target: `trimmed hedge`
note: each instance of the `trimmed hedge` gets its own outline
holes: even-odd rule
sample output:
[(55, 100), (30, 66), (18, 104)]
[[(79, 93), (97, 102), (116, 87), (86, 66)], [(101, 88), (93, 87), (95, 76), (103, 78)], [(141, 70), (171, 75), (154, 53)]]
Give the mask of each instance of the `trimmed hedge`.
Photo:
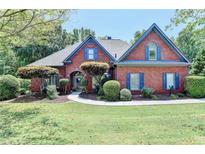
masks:
[(21, 77), (22, 78), (27, 79), (36, 78), (34, 77), (41, 78), (48, 78), (53, 75), (59, 74), (59, 73), (58, 69), (52, 68), (53, 67), (39, 66), (28, 66), (24, 67), (20, 67), (17, 72), (17, 75)]
[(57, 89), (56, 91), (56, 86), (54, 85), (48, 85), (47, 90), (47, 98), (51, 100), (56, 99), (58, 96)]
[(0, 100), (4, 100), (11, 99), (16, 97), (19, 91), (20, 86), (19, 81), (17, 78), (11, 75), (2, 75), (4, 76), (0, 76)]
[(184, 88), (188, 95), (190, 95), (192, 97), (198, 98), (205, 97), (205, 77), (203, 76), (187, 76), (185, 79), (184, 84)]
[(114, 80), (111, 80), (107, 81), (105, 84), (104, 82), (103, 89), (105, 96), (108, 101), (115, 101), (119, 100), (120, 87), (120, 83), (118, 81)]
[(120, 90), (120, 100), (123, 101), (131, 101), (132, 99), (132, 95), (129, 89), (124, 88)]
[(141, 92), (143, 97), (146, 98), (151, 98), (153, 94), (154, 90), (151, 88), (145, 87), (143, 88), (142, 88)]

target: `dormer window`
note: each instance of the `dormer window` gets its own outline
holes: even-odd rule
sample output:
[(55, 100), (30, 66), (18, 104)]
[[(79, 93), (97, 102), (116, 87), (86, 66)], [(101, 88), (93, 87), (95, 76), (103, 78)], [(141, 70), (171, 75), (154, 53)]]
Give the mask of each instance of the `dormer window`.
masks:
[(161, 60), (161, 55), (160, 48), (161, 47), (157, 46), (158, 45), (154, 43), (150, 43), (146, 46), (146, 50), (145, 59), (148, 60), (152, 60), (150, 61), (155, 60), (153, 61), (157, 60)]
[(97, 52), (97, 48), (85, 48), (84, 51), (84, 59), (87, 60), (97, 60), (98, 53)]
[(157, 60), (156, 54), (157, 56), (157, 48), (156, 44), (152, 43), (151, 42), (148, 46), (149, 52), (149, 60)]
[(88, 58), (89, 60), (93, 60), (94, 58), (94, 49), (90, 48), (89, 50), (88, 48)]

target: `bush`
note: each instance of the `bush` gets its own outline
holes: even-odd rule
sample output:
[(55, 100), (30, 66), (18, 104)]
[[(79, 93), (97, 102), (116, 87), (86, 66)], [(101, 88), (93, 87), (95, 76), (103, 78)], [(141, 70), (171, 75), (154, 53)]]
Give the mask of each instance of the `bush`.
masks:
[(47, 88), (47, 95), (48, 99), (51, 99), (52, 100), (57, 98), (58, 96), (57, 89), (56, 91), (56, 86), (54, 85), (48, 85)]
[(129, 89), (124, 88), (120, 90), (120, 100), (123, 101), (131, 101), (132, 99), (132, 95)]
[(20, 87), (20, 86), (19, 82), (17, 78), (11, 75), (2, 75), (4, 76), (0, 76), (0, 100), (4, 100), (11, 99), (16, 97), (19, 91)]
[(201, 76), (187, 76), (185, 79), (184, 84), (185, 92), (186, 90), (187, 94), (191, 96), (192, 97), (198, 98), (205, 97), (205, 77)]
[(103, 86), (102, 88), (100, 85), (98, 92), (98, 96), (104, 96)]
[(170, 97), (172, 99), (177, 99), (179, 97), (177, 95), (173, 94), (171, 94)]
[(179, 97), (184, 97), (186, 95), (182, 93), (180, 93), (175, 94)]
[(159, 98), (155, 95), (151, 95), (151, 97), (153, 100), (157, 100)]
[(151, 98), (154, 91), (152, 88), (148, 88), (144, 87), (141, 91), (143, 97), (146, 98)]
[(65, 78), (63, 78), (59, 80), (60, 88), (61, 90), (62, 88), (64, 95), (67, 91), (67, 87), (69, 83), (69, 79)]
[(19, 94), (26, 94), (26, 92), (30, 90), (31, 80), (27, 79), (23, 79), (19, 78), (20, 88), (19, 92), (21, 93)]
[(82, 89), (82, 92), (87, 92), (86, 89), (87, 84), (88, 86), (88, 80), (84, 78), (83, 77), (80, 81), (80, 85)]
[(105, 82), (109, 81), (110, 79), (111, 81), (111, 75), (109, 74), (104, 74), (101, 78), (100, 85), (103, 86)]
[(110, 80), (108, 81), (103, 85), (103, 89), (105, 96), (108, 101), (115, 101), (119, 100), (120, 84), (118, 81), (114, 80)]

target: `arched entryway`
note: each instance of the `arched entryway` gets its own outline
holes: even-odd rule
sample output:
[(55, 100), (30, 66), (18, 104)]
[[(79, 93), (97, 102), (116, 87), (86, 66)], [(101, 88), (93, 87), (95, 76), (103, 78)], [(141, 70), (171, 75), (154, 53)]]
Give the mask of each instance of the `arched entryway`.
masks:
[(70, 84), (71, 82), (70, 86), (72, 87), (70, 87), (72, 91), (80, 91), (81, 90), (80, 86), (80, 82), (83, 77), (83, 74), (79, 71), (75, 71), (71, 73), (70, 76)]

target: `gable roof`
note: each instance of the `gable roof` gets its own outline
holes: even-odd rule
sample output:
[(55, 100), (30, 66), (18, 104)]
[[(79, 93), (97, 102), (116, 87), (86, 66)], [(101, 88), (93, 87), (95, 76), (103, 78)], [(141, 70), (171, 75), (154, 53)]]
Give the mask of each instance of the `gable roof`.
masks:
[(188, 63), (190, 63), (189, 61), (181, 52), (176, 46), (165, 34), (155, 23), (151, 25), (149, 29), (145, 32), (144, 33), (128, 50), (117, 60), (117, 63), (121, 62), (132, 50), (142, 42), (145, 37), (149, 35), (152, 31), (156, 32), (159, 37), (172, 49), (173, 49), (174, 52), (179, 56), (181, 61)]
[[(113, 61), (116, 61), (130, 46), (127, 42), (119, 39), (96, 39), (92, 36), (88, 36), (85, 40), (74, 44), (67, 47), (48, 56), (29, 64), (31, 66), (63, 66), (64, 64), (64, 62), (69, 63), (69, 58), (71, 58), (78, 50), (79, 49), (90, 39), (94, 40), (106, 53), (107, 54), (110, 56)], [(115, 54), (117, 54), (117, 58), (113, 58), (115, 57)]]

